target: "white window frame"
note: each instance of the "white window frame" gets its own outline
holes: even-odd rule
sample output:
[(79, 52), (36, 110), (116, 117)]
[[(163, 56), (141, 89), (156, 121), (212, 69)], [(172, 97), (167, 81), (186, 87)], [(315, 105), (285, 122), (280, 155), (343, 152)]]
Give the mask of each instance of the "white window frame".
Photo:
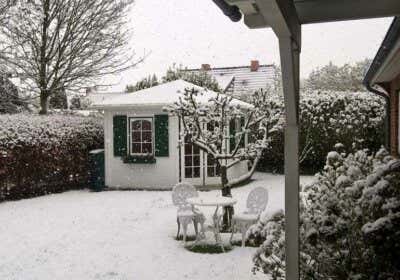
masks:
[[(128, 145), (129, 155), (132, 156), (145, 156), (150, 154), (150, 155), (154, 156), (155, 143), (155, 139), (154, 134), (155, 136), (154, 118), (152, 117), (129, 117), (128, 137)], [(152, 143), (151, 141), (152, 147), (152, 152), (150, 153), (132, 153), (132, 150), (131, 152), (133, 142), (132, 141), (132, 123), (135, 121), (139, 121), (137, 120), (144, 121), (142, 120), (150, 121), (151, 123), (151, 131)], [(141, 144), (145, 143), (142, 140)], [(143, 131), (141, 128), (141, 133), (143, 133)]]

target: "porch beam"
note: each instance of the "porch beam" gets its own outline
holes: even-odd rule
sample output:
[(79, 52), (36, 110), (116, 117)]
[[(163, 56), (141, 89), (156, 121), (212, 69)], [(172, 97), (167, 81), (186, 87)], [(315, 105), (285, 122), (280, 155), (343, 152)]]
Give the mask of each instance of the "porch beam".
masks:
[(260, 12), (268, 26), (271, 27), (278, 38), (282, 38), (291, 37), (299, 49), (301, 45), (300, 25), (295, 6), (293, 1), (289, 0), (255, 0)]

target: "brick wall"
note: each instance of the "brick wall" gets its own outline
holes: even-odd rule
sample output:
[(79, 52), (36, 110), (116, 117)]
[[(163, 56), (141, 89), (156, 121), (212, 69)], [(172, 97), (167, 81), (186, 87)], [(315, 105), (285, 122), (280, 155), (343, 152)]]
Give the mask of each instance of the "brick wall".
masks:
[(393, 80), (390, 84), (390, 95), (391, 103), (390, 108), (391, 124), (390, 122), (391, 138), (390, 140), (391, 144), (391, 154), (395, 156), (399, 156), (399, 102), (400, 80), (400, 74), (398, 77)]

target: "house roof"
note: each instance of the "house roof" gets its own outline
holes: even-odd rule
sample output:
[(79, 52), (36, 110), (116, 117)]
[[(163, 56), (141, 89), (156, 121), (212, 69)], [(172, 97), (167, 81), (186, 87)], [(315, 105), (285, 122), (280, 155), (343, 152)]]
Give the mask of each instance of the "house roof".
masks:
[[(131, 93), (122, 94), (116, 97), (108, 98), (92, 105), (93, 108), (102, 109), (121, 108), (143, 106), (160, 106), (171, 105), (178, 101), (183, 95), (185, 88), (195, 88), (204, 94), (197, 96), (197, 101), (201, 103), (208, 103), (210, 98), (217, 96), (217, 93), (203, 88), (182, 80), (177, 80), (171, 82), (160, 84), (160, 85), (145, 89)], [(241, 101), (237, 99), (233, 99), (231, 103), (233, 105), (239, 105), (245, 107), (253, 106), (248, 103)]]
[(234, 96), (240, 96), (252, 93), (257, 90), (264, 88), (273, 83), (276, 69), (275, 65), (271, 64), (265, 64), (263, 65), (259, 65), (257, 71), (252, 71), (250, 66), (219, 67), (213, 68), (209, 70), (199, 69), (189, 69), (186, 71), (205, 71), (211, 76), (216, 79), (220, 86), (225, 92)]
[(380, 47), (375, 57), (364, 78), (364, 84), (367, 86), (373, 86), (377, 84), (388, 82), (394, 79), (400, 72), (400, 17), (395, 17)]

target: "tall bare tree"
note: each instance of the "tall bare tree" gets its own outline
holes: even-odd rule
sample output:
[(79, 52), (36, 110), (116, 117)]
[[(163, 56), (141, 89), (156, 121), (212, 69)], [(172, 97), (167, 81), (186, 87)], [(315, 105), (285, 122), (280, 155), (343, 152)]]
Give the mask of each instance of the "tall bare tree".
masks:
[(127, 26), (127, 13), (133, 0), (17, 0), (17, 4), (10, 9), (10, 15), (1, 28), (2, 34), (5, 38), (5, 44), (11, 47), (4, 56), (8, 70), (22, 78), (22, 84), (25, 89), (40, 94), (41, 113), (46, 115), (50, 96), (61, 90), (78, 90), (94, 84), (99, 77), (124, 71), (136, 64), (133, 58), (133, 52), (129, 47), (130, 32)]

